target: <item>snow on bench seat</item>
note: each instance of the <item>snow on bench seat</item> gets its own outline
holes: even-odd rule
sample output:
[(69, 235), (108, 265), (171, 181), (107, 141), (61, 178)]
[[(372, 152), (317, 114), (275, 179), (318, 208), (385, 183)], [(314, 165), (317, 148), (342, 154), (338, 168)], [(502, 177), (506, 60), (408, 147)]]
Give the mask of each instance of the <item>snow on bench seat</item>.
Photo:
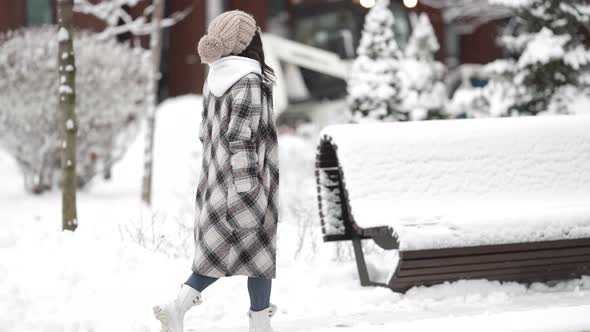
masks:
[(385, 225), (391, 226), (399, 241), (401, 250), (416, 250), (517, 243), (569, 239), (590, 238), (590, 202), (586, 201), (557, 203), (549, 201), (527, 202), (495, 202), (491, 204), (464, 201), (444, 204), (422, 202), (418, 204), (406, 205), (400, 209), (392, 207), (386, 221), (381, 215), (383, 206), (389, 206), (389, 202), (376, 202), (353, 211), (355, 220), (365, 220), (370, 222), (359, 222), (362, 227)]
[[(325, 127), (320, 136), (322, 140), (330, 140), (335, 147), (347, 194), (351, 218), (361, 228), (390, 226), (398, 239), (401, 250), (415, 250), (570, 239), (590, 237), (590, 116), (548, 116), (491, 119), (449, 120), (402, 123), (348, 124)], [(326, 220), (343, 220), (338, 216), (327, 215)], [(327, 231), (343, 227), (327, 227)], [(334, 211), (333, 206), (325, 211)]]

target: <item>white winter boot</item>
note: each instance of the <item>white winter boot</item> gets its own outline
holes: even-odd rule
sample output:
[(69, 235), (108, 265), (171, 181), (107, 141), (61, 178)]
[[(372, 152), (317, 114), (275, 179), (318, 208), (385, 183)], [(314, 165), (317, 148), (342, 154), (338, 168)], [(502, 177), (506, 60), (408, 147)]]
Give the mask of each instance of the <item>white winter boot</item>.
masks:
[(200, 292), (183, 283), (176, 299), (167, 303), (160, 305), (153, 306), (153, 310), (155, 317), (162, 323), (161, 332), (183, 332), (183, 322), (185, 313), (192, 307), (202, 303)]
[(249, 318), (249, 332), (274, 332), (270, 324), (270, 319), (276, 312), (277, 308), (275, 305), (271, 304), (268, 308), (261, 311), (255, 312), (250, 310), (248, 314)]

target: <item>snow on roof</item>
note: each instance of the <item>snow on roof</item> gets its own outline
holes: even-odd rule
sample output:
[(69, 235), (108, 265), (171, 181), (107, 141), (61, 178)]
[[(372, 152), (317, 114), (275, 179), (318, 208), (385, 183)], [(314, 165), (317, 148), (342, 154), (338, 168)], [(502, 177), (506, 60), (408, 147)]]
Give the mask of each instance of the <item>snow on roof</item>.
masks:
[(320, 133), (321, 140), (330, 140), (336, 147), (337, 158), (342, 170), (353, 219), (360, 227), (391, 226), (399, 239), (401, 250), (410, 250), (590, 237), (590, 116), (547, 116), (491, 119), (449, 120), (400, 123), (349, 124), (328, 126)]

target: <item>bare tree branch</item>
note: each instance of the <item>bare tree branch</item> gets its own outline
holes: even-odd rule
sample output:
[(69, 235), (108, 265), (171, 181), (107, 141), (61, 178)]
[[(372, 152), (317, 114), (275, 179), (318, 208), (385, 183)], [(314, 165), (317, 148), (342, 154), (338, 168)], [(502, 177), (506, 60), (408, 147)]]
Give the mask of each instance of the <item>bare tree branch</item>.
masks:
[[(96, 17), (105, 23), (106, 27), (100, 34), (100, 39), (107, 39), (123, 33), (130, 33), (136, 36), (150, 35), (154, 27), (149, 18), (153, 15), (154, 8), (153, 4), (146, 7), (141, 15), (135, 18), (130, 15), (124, 8), (124, 6), (134, 7), (140, 0), (105, 0), (95, 4), (87, 0), (75, 0), (74, 11)], [(185, 18), (192, 11), (193, 7), (189, 7), (182, 11), (174, 13), (168, 17), (162, 19), (158, 25), (159, 29), (163, 29), (172, 26)]]

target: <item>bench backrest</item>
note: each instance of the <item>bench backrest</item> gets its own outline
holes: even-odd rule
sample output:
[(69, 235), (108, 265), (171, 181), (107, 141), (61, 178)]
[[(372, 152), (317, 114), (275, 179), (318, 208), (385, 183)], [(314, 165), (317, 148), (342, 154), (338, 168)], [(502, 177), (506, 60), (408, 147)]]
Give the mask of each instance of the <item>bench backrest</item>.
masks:
[(390, 201), (451, 200), (464, 199), (517, 200), (571, 198), (581, 199), (590, 197), (590, 116), (547, 116), (511, 118), (428, 121), (421, 122), (335, 125), (326, 127), (320, 135), (322, 139), (330, 139), (337, 147), (338, 161), (342, 168), (350, 200), (369, 200), (373, 198)]

